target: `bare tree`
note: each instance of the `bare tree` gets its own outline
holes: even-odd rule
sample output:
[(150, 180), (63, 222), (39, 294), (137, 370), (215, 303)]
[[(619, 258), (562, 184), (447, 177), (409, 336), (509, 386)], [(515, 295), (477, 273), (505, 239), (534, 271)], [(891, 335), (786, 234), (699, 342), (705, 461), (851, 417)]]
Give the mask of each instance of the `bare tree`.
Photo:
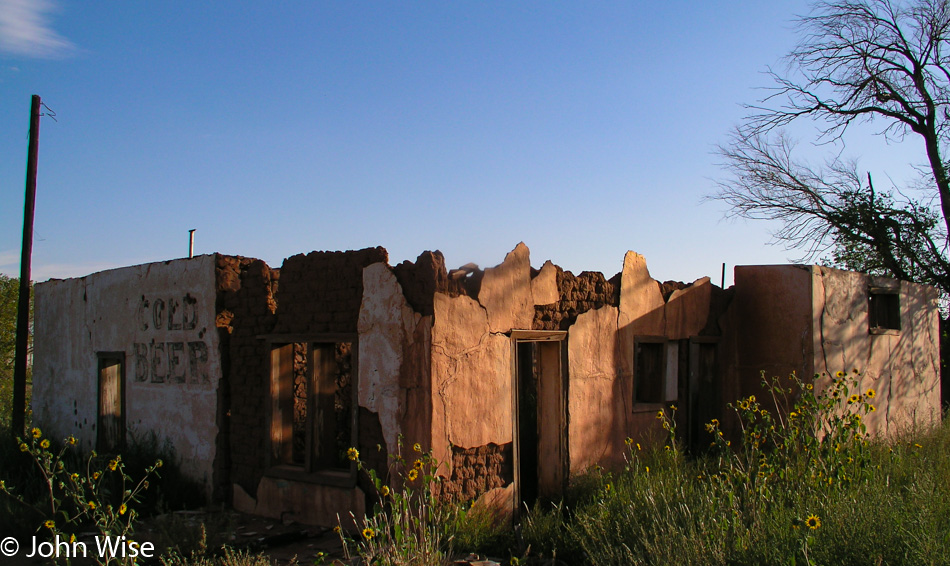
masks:
[[(944, 157), (950, 138), (950, 0), (917, 0), (907, 4), (886, 0), (818, 1), (809, 15), (798, 20), (802, 41), (788, 54), (786, 74), (768, 71), (774, 82), (769, 95), (760, 104), (720, 150), (731, 177), (720, 182), (720, 192), (713, 197), (727, 202), (736, 216), (777, 220), (782, 224), (775, 237), (794, 247), (804, 248), (810, 258), (832, 249), (836, 260), (846, 266), (934, 284), (950, 294), (950, 265), (947, 261), (947, 235), (950, 230), (950, 182)], [(834, 157), (822, 167), (813, 167), (792, 159), (793, 145), (782, 131), (783, 127), (805, 116), (819, 121), (819, 143), (837, 142), (857, 120), (879, 124), (879, 133), (894, 141), (919, 135), (925, 143), (927, 178), (926, 188), (915, 198), (875, 190), (869, 174), (866, 183), (854, 164)]]

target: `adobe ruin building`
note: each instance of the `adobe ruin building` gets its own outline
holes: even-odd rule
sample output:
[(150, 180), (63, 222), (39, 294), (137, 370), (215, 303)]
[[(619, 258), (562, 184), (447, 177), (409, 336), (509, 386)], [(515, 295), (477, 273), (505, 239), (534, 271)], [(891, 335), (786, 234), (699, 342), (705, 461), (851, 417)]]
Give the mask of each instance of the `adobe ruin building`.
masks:
[(216, 254), (110, 270), (80, 278), (50, 281), (36, 285), (33, 420), (55, 436), (76, 435), (84, 449), (109, 450), (150, 432), (170, 442), (180, 456), (182, 472), (204, 485), (209, 496), (231, 500), (238, 509), (315, 524), (334, 525), (337, 513), (362, 513), (367, 501), (358, 471), (345, 456), (347, 447), (358, 447), (367, 465), (383, 470), (400, 443), (419, 443), (444, 465), (443, 494), (471, 500), (487, 492), (509, 505), (560, 494), (569, 478), (593, 465), (614, 468), (622, 465), (628, 437), (644, 442), (665, 439), (656, 412), (675, 402), (679, 435), (689, 447), (709, 445), (703, 423), (726, 416), (725, 403), (760, 390), (760, 374), (808, 376), (858, 368), (863, 386), (877, 389), (877, 411), (866, 418), (869, 429), (878, 433), (938, 418), (940, 399), (937, 292), (930, 287), (816, 266), (785, 265), (736, 267), (734, 287), (723, 290), (704, 277), (690, 284), (660, 283), (651, 278), (643, 256), (628, 251), (621, 272), (609, 279), (592, 271), (574, 275), (549, 262), (532, 269), (527, 246), (519, 244), (498, 267), (447, 271), (440, 252), (423, 252), (416, 261), (390, 266), (384, 248), (296, 255), (274, 270), (260, 260)]

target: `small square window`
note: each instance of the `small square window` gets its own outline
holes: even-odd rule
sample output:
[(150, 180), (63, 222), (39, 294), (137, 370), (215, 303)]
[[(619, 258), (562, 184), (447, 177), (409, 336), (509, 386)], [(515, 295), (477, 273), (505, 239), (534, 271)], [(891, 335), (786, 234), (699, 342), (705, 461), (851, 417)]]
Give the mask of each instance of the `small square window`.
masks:
[(871, 288), (869, 292), (868, 315), (870, 334), (892, 334), (897, 333), (901, 330), (900, 315), (900, 300), (899, 289)]

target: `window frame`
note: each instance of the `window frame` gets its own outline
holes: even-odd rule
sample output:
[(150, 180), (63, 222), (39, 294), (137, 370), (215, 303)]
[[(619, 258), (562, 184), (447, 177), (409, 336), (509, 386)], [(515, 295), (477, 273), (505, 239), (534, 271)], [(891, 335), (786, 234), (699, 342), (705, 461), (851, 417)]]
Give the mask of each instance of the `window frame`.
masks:
[[(358, 333), (322, 333), (317, 334), (272, 334), (259, 337), (265, 340), (267, 356), (268, 432), (265, 471), (266, 476), (341, 487), (354, 487), (357, 481), (357, 463), (351, 460), (347, 468), (336, 468), (320, 467), (313, 455), (313, 433), (317, 430), (314, 392), (318, 386), (316, 346), (334, 346), (340, 343), (350, 343), (351, 403), (349, 446), (358, 448), (359, 430), (359, 350)], [(304, 465), (282, 462), (279, 454), (292, 439), (283, 439), (283, 413), (287, 410), (286, 401), (293, 398), (286, 391), (288, 378), (287, 367), (282, 367), (281, 350), (298, 343), (307, 343), (307, 374), (308, 384), (307, 407), (307, 438)], [(291, 358), (289, 369), (290, 387), (293, 383), (293, 363)]]
[(872, 335), (899, 335), (902, 329), (901, 320), (901, 312), (900, 285), (898, 281), (896, 286), (887, 286), (871, 285), (868, 289), (868, 333)]
[[(666, 336), (641, 335), (634, 338), (633, 359), (633, 370), (632, 405), (635, 412), (651, 410), (655, 410), (677, 400), (675, 394), (670, 399), (670, 390), (678, 387), (678, 342), (669, 340)], [(658, 344), (661, 350), (659, 384), (657, 384), (659, 392), (659, 400), (643, 400), (638, 397), (638, 390), (642, 377), (639, 373), (641, 346), (645, 344)], [(676, 356), (671, 352), (672, 347), (676, 347)]]

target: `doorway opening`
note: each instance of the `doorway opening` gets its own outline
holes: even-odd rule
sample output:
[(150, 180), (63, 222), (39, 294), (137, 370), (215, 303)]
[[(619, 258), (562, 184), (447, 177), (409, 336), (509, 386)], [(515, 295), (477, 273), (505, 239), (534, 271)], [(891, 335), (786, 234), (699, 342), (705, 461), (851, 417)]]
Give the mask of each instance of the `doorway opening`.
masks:
[(512, 331), (513, 353), (513, 397), (515, 512), (517, 518), (524, 506), (530, 508), (538, 499), (555, 499), (563, 494), (567, 479), (567, 366), (566, 331)]
[(718, 337), (694, 336), (688, 342), (689, 352), (687, 382), (685, 394), (685, 403), (686, 429), (685, 439), (688, 449), (694, 454), (700, 453), (709, 446), (711, 436), (703, 427), (712, 420), (722, 415), (724, 407), (720, 398), (721, 386), (718, 364)]

